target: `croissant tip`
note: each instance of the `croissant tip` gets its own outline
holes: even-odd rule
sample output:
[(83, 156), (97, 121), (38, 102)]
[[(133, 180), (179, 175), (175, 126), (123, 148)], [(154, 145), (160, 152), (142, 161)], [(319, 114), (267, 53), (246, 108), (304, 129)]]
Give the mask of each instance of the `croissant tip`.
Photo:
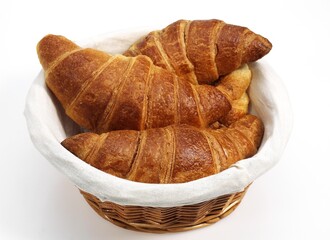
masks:
[(258, 60), (259, 59), (260, 59), (266, 55), (271, 51), (272, 47), (272, 43), (266, 38), (259, 35), (257, 36), (252, 42), (248, 48), (247, 54), (249, 57), (248, 62), (253, 62)]
[(67, 149), (69, 151), (80, 158), (83, 159), (85, 158), (87, 153), (92, 149), (95, 143), (99, 136), (97, 134), (93, 133), (81, 133), (68, 138), (67, 138), (61, 142), (61, 145)]
[[(259, 146), (262, 140), (264, 132), (264, 125), (262, 121), (256, 116), (249, 114), (246, 115), (230, 125), (230, 127), (237, 128), (241, 129), (242, 131), (246, 131), (251, 137), (255, 146)], [(249, 129), (247, 132), (246, 129)]]
[(65, 39), (63, 38), (67, 39), (66, 38), (60, 35), (48, 34), (46, 35), (38, 42), (37, 46), (37, 50), (38, 52), (42, 50), (43, 47), (48, 44), (55, 41), (58, 42), (60, 38), (61, 39)]
[(46, 70), (47, 70), (50, 64), (53, 62), (60, 56), (66, 52), (74, 49), (79, 48), (78, 46), (68, 39), (61, 35), (47, 34), (39, 41), (36, 48), (39, 60), (45, 71)]
[(264, 55), (268, 54), (272, 48), (272, 43), (266, 38), (262, 37), (263, 41), (261, 41), (262, 49), (264, 53)]

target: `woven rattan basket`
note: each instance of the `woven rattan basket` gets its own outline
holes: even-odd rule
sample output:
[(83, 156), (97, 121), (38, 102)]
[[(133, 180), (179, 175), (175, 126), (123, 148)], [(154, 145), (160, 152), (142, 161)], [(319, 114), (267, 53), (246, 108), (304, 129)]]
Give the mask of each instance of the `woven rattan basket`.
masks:
[[(218, 174), (184, 184), (149, 184), (137, 183), (115, 177), (98, 170), (80, 160), (62, 147), (60, 142), (66, 138), (80, 131), (77, 127), (65, 114), (61, 107), (45, 85), (43, 71), (38, 75), (31, 88), (27, 97), (25, 112), (28, 128), (32, 141), (40, 152), (58, 169), (64, 174), (76, 185), (87, 202), (101, 217), (121, 227), (134, 230), (159, 233), (183, 231), (207, 226), (218, 221), (232, 212), (240, 203), (249, 186), (253, 181), (272, 167), (279, 160), (291, 132), (291, 110), (286, 91), (280, 80), (266, 62), (259, 64), (252, 64), (253, 79), (249, 90), (252, 106), (251, 111), (263, 120), (265, 127), (265, 132), (261, 146), (258, 152), (254, 157), (240, 161), (230, 168)], [(104, 50), (113, 53), (120, 53), (139, 37), (151, 29), (117, 32), (94, 38), (79, 44)]]
[(156, 233), (175, 232), (191, 230), (207, 226), (212, 224), (227, 216), (235, 210), (242, 200), (248, 188), (248, 187), (242, 191), (237, 193), (220, 196), (214, 199), (196, 204), (187, 205), (176, 207), (153, 207), (131, 206), (126, 206), (107, 201), (103, 202), (93, 195), (83, 191), (80, 191), (87, 202), (96, 212), (100, 216), (116, 225), (127, 229), (148, 232)]

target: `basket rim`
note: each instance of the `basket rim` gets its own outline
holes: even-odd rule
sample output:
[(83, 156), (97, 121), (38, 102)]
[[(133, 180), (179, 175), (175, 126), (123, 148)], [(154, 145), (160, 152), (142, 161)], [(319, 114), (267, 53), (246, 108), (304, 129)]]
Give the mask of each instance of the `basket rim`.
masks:
[[(292, 129), (292, 112), (288, 94), (282, 81), (268, 63), (264, 59), (249, 65), (254, 75), (262, 79), (257, 80), (253, 79), (249, 90), (251, 101), (254, 106), (263, 106), (262, 110), (254, 108), (256, 114), (265, 122), (265, 136), (257, 154), (250, 158), (239, 161), (228, 169), (217, 174), (186, 183), (172, 184), (150, 184), (135, 182), (119, 178), (103, 172), (83, 162), (61, 146), (60, 142), (66, 137), (59, 118), (47, 122), (51, 117), (40, 113), (40, 109), (44, 109), (43, 113), (47, 114), (51, 112), (56, 117), (53, 112), (59, 110), (45, 84), (42, 69), (35, 79), (28, 93), (24, 112), (30, 137), (36, 148), (59, 170), (68, 177), (78, 188), (95, 196), (104, 201), (109, 201), (123, 205), (131, 205), (161, 207), (181, 206), (206, 201), (224, 195), (240, 192), (257, 178), (277, 163), (284, 150)], [(90, 45), (100, 49), (105, 47), (101, 44), (106, 40), (115, 40), (126, 38), (125, 32), (120, 31), (92, 38)], [(273, 90), (257, 95), (257, 82), (262, 84), (265, 89)], [(275, 117), (266, 123), (264, 119), (275, 113)], [(55, 129), (49, 124), (56, 124)], [(133, 34), (136, 38), (138, 30)], [(259, 166), (266, 163), (267, 167)], [(124, 47), (119, 45), (119, 49)], [(104, 50), (109, 52), (109, 48)], [(120, 51), (116, 49), (112, 51)], [(92, 178), (89, 176), (97, 176)]]

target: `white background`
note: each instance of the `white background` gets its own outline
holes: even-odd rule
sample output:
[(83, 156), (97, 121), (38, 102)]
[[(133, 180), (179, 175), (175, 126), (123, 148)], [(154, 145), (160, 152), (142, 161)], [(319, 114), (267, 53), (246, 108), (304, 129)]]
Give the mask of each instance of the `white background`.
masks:
[[(278, 0), (274, 1), (210, 1), (206, 0), (194, 1), (146, 1), (142, 0), (130, 1), (22, 1), (0, 1), (0, 123), (1, 128), (0, 147), (0, 239), (160, 239), (300, 239), (330, 239), (328, 218), (330, 213), (330, 174), (329, 170), (330, 162), (329, 150), (330, 146), (330, 78), (329, 74), (330, 36), (330, 4), (329, 0), (299, 1)], [(25, 99), (29, 87), (41, 68), (35, 50), (36, 43), (47, 33), (61, 34), (73, 40), (78, 40), (115, 30), (156, 25), (163, 27), (174, 21), (182, 18), (187, 19), (201, 19), (218, 18), (234, 24), (246, 26), (252, 30), (265, 36), (273, 43), (273, 50), (265, 58), (282, 79), (288, 90), (294, 114), (294, 128), (289, 142), (281, 160), (275, 167), (254, 182), (237, 210), (226, 218), (211, 226), (197, 230), (181, 233), (157, 235), (124, 230), (105, 221), (94, 213), (71, 182), (48, 163), (34, 147), (29, 138), (23, 114)]]

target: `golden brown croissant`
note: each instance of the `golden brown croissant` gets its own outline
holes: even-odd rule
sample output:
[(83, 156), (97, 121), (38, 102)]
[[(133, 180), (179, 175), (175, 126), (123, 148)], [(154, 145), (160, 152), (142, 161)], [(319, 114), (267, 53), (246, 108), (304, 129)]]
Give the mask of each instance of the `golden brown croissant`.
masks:
[(239, 119), (247, 114), (248, 114), (249, 98), (248, 94), (246, 93), (244, 93), (239, 99), (232, 101), (232, 108), (227, 115), (226, 114), (223, 118), (219, 119), (219, 122), (224, 125), (228, 126)]
[(252, 73), (246, 63), (238, 69), (222, 77), (219, 82), (222, 83), (217, 85), (217, 88), (224, 92), (229, 96), (228, 99), (230, 99), (232, 107), (228, 114), (223, 117), (219, 119), (221, 123), (227, 126), (234, 122), (240, 118), (248, 113), (249, 97), (246, 91), (250, 84), (252, 77)]
[(177, 183), (190, 181), (214, 174), (226, 169), (237, 161), (251, 156), (255, 154), (260, 144), (263, 133), (263, 124), (257, 117), (250, 115), (246, 115), (226, 129), (226, 127), (216, 130), (198, 128), (187, 125), (182, 125), (170, 126), (163, 128), (150, 129), (142, 131), (124, 130), (113, 131), (99, 135), (94, 133), (82, 133), (66, 139), (61, 144), (78, 157), (93, 166), (99, 169), (116, 176), (134, 181), (150, 183)]
[(220, 20), (211, 19), (213, 20), (196, 20), (192, 21), (182, 20), (177, 21), (171, 24), (162, 30), (150, 32), (147, 36), (139, 40), (128, 49), (123, 55), (134, 56), (142, 54), (150, 57), (155, 64), (176, 73), (181, 78), (194, 84), (201, 83), (212, 83), (221, 76), (229, 73), (236, 69), (243, 64), (255, 61), (261, 58), (271, 50), (272, 44), (265, 38), (244, 27), (228, 24)]
[(83, 49), (64, 37), (53, 35), (47, 35), (38, 43), (37, 50), (40, 61), (45, 71), (45, 76), (47, 85), (59, 100), (64, 108), (68, 116), (81, 126), (85, 128), (99, 133), (119, 129), (127, 129), (140, 130), (167, 126), (173, 124), (187, 124), (199, 127), (205, 127), (225, 116), (231, 108), (231, 97), (235, 95), (236, 91), (243, 94), (248, 86), (251, 77), (249, 70), (242, 66), (242, 81), (237, 85), (226, 86), (221, 84), (217, 87), (206, 85), (194, 85), (180, 79), (174, 74), (160, 67), (155, 66), (147, 56), (127, 57), (120, 55), (110, 55), (94, 49)]

